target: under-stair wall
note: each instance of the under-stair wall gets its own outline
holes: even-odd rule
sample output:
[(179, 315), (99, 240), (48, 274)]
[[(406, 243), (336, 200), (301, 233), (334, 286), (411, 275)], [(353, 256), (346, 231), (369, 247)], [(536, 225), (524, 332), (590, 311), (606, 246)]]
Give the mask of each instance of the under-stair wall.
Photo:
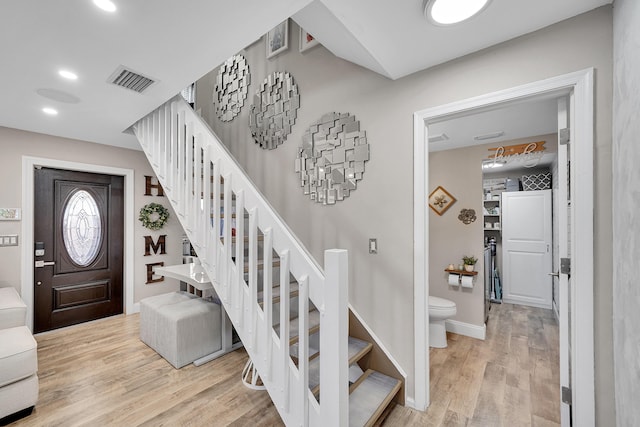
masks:
[[(331, 426), (349, 425), (348, 341), (348, 263), (346, 250), (329, 250), (325, 251), (324, 269), (320, 268), (293, 235), (209, 128), (180, 97), (176, 97), (134, 125), (133, 129), (170, 201), (219, 297), (284, 422), (288, 425)], [(309, 386), (310, 360), (325, 369), (317, 369), (320, 384), (318, 398)], [(319, 331), (320, 352), (309, 345), (309, 331), (314, 331), (314, 325)], [(297, 358), (290, 357), (292, 344), (296, 346)], [(293, 287), (297, 298), (279, 298), (292, 293)], [(291, 310), (291, 301), (298, 302), (297, 310)], [(297, 313), (297, 320), (292, 319), (292, 312)]]

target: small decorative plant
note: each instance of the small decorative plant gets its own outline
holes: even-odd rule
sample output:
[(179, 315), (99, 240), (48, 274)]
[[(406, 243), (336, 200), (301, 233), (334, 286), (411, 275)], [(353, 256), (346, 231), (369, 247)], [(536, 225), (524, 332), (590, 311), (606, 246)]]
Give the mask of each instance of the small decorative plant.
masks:
[(477, 258), (473, 256), (463, 256), (463, 261), (464, 265), (475, 265), (477, 262)]
[(463, 256), (463, 261), (465, 270), (468, 272), (472, 272), (474, 271), (474, 267), (477, 262), (478, 261), (476, 257), (472, 256)]

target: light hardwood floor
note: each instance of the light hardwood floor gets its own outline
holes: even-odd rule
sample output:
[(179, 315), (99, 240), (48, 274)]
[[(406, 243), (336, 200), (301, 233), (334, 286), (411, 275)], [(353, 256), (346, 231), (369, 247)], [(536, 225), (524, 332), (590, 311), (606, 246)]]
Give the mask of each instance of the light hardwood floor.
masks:
[[(35, 336), (38, 342), (40, 396), (34, 414), (10, 426), (280, 426), (282, 422), (266, 392), (246, 389), (240, 382), (240, 372), (248, 357), (242, 349), (200, 367), (189, 365), (177, 371), (138, 339), (139, 315), (120, 316)], [(431, 350), (431, 407), (424, 413), (398, 406), (393, 407), (384, 421), (383, 426), (559, 426), (558, 328), (552, 313), (546, 310), (504, 304), (493, 306), (485, 341), (449, 334), (449, 348)]]
[(395, 407), (385, 421), (385, 425), (394, 426), (418, 425), (423, 426), (476, 426), (481, 427), (560, 426), (559, 359), (558, 327), (552, 311), (510, 304), (494, 304), (491, 309), (485, 341), (448, 333), (448, 349), (430, 349), (430, 385), (431, 405), (424, 413), (401, 407)]

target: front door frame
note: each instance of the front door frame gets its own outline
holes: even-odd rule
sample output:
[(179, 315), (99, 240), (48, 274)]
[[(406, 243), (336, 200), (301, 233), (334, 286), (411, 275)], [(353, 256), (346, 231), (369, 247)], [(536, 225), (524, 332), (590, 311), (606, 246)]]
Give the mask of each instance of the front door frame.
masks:
[(561, 91), (573, 91), (575, 101), (574, 122), (571, 126), (571, 141), (580, 141), (571, 145), (573, 198), (572, 203), (572, 269), (572, 283), (580, 285), (580, 292), (575, 292), (575, 311), (572, 315), (572, 323), (575, 327), (571, 345), (573, 349), (572, 367), (574, 374), (573, 405), (574, 425), (595, 426), (594, 351), (594, 325), (593, 300), (594, 272), (593, 213), (594, 193), (593, 172), (594, 150), (594, 69), (590, 68), (579, 71), (471, 98), (414, 112), (414, 297), (415, 385), (414, 402), (417, 409), (426, 410), (430, 400), (429, 391), (429, 367), (428, 324), (429, 266), (428, 203), (427, 196), (429, 191), (428, 174), (429, 155), (427, 123), (449, 116), (461, 114), (507, 102), (522, 100), (539, 95)]
[(27, 156), (22, 156), (22, 201), (23, 206), (22, 235), (21, 296), (27, 306), (27, 326), (33, 331), (34, 313), (34, 298), (33, 281), (34, 251), (33, 247), (34, 235), (34, 168), (43, 167), (75, 171), (98, 173), (124, 177), (124, 262), (123, 269), (124, 313), (126, 314), (134, 312), (134, 216), (134, 170), (114, 167)]

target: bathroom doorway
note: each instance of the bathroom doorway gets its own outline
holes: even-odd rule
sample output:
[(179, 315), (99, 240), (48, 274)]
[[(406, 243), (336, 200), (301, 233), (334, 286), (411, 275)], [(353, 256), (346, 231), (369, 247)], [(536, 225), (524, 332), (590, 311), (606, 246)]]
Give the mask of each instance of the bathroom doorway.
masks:
[[(425, 325), (428, 321), (427, 316), (418, 314), (418, 309), (425, 309), (426, 298), (429, 293), (429, 273), (431, 269), (442, 269), (440, 265), (429, 266), (429, 243), (427, 196), (435, 183), (430, 183), (428, 177), (428, 138), (430, 134), (428, 126), (441, 121), (502, 107), (509, 103), (517, 103), (543, 96), (559, 96), (572, 94), (572, 134), (576, 136), (566, 148), (572, 161), (569, 173), (559, 184), (567, 184), (570, 175), (573, 196), (570, 220), (574, 238), (571, 244), (572, 282), (580, 281), (580, 293), (568, 280), (568, 275), (561, 272), (561, 292), (564, 283), (566, 290), (565, 301), (570, 301), (571, 306), (560, 307), (561, 320), (567, 321), (566, 312), (571, 309), (573, 321), (573, 333), (568, 336), (561, 334), (560, 352), (565, 363), (560, 370), (566, 372), (569, 359), (576, 374), (570, 377), (561, 374), (562, 385), (572, 394), (573, 407), (563, 404), (562, 425), (569, 425), (571, 416), (577, 424), (593, 422), (594, 380), (593, 363), (593, 273), (589, 267), (593, 263), (592, 169), (593, 143), (593, 70), (586, 70), (498, 92), (417, 112), (414, 116), (414, 168), (415, 172), (414, 187), (415, 210), (414, 223), (416, 234), (415, 246), (416, 332), (416, 372), (427, 378), (426, 384), (416, 384), (416, 402), (429, 402), (429, 357), (424, 337), (429, 335), (420, 324)], [(560, 165), (566, 165), (566, 159), (560, 159)]]

